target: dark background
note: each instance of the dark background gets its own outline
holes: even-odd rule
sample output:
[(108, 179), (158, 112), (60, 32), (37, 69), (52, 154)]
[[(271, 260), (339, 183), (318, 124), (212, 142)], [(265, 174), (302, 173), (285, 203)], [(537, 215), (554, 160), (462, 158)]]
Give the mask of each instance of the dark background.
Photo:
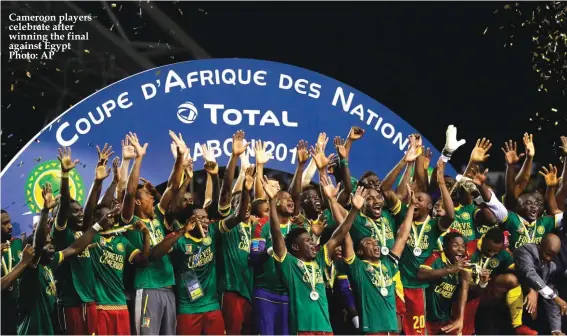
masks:
[[(567, 101), (559, 83), (546, 93), (537, 91), (539, 81), (532, 68), (531, 54), (532, 48), (530, 29), (521, 30), (509, 27), (519, 20), (503, 9), (505, 2), (377, 2), (373, 3), (311, 2), (233, 2), (159, 2), (151, 4), (160, 8), (213, 57), (233, 57), (263, 59), (296, 65), (333, 77), (368, 94), (395, 112), (419, 130), (440, 149), (444, 146), (445, 130), (448, 124), (457, 125), (460, 137), (469, 141), (453, 160), (457, 169), (465, 163), (476, 139), (484, 136), (495, 142), (488, 165), (493, 170), (504, 170), (503, 155), (499, 148), (505, 140), (512, 138), (520, 142), (523, 132), (534, 132), (538, 161), (559, 163), (554, 150), (560, 135), (567, 135), (566, 119)], [(69, 52), (43, 64), (7, 60), (7, 37), (2, 41), (2, 167), (53, 117), (93, 92), (115, 81), (143, 70), (115, 50), (112, 44), (91, 34), (91, 40), (77, 47), (80, 52)], [(117, 3), (112, 9), (130, 39), (175, 44), (174, 39), (151, 22), (145, 14), (139, 15), (139, 2)], [(52, 13), (59, 4), (44, 2), (14, 3), (8, 8), (3, 2), (2, 17), (6, 26), (10, 12), (26, 10), (31, 13)], [(112, 25), (102, 2), (76, 2), (75, 5), (94, 16), (108, 30)], [(183, 50), (172, 56), (157, 56), (153, 59), (155, 66), (192, 59), (191, 54)], [(120, 70), (107, 75), (96, 61), (100, 57), (113, 58)], [(510, 35), (515, 35), (513, 48), (503, 47), (510, 42)], [(522, 9), (534, 7), (535, 3), (521, 3)], [(94, 32), (93, 26), (84, 25), (81, 29)], [(317, 135), (306, 135), (307, 140), (314, 141)], [(9, 88), (16, 82), (14, 92)], [(101, 71), (107, 76), (101, 80)], [(549, 112), (554, 107), (559, 112)], [(80, 53), (87, 48), (89, 53)]]

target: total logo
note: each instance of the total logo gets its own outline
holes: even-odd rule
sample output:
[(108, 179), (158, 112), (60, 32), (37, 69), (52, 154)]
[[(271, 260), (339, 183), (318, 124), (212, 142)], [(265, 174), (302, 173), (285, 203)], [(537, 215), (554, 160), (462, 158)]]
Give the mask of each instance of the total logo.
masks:
[[(278, 127), (282, 126), (289, 127), (299, 127), (299, 122), (289, 120), (288, 110), (277, 113), (271, 110), (247, 109), (240, 110), (231, 108), (227, 108), (222, 104), (203, 104), (203, 108), (210, 116), (210, 122), (215, 125), (222, 123), (232, 126), (247, 122), (249, 126), (261, 126), (272, 125)], [(195, 122), (198, 116), (198, 109), (191, 101), (180, 104), (177, 110), (177, 117), (183, 124), (191, 124)]]

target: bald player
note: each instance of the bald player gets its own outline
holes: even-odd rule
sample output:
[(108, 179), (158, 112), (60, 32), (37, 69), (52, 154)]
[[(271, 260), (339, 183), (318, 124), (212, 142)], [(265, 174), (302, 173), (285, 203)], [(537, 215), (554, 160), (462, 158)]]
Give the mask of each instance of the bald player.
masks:
[(559, 252), (561, 247), (561, 242), (559, 237), (554, 234), (547, 234), (542, 238), (541, 245), (537, 245), (532, 243), (525, 244), (514, 251), (514, 257), (518, 275), (523, 286), (529, 288), (529, 291), (526, 309), (530, 312), (536, 309), (539, 295), (543, 298), (543, 304), (546, 315), (548, 319), (551, 334), (556, 335), (561, 334), (561, 315), (567, 314), (567, 303), (557, 295), (554, 286), (551, 282), (556, 273), (557, 267), (553, 261), (552, 261)]

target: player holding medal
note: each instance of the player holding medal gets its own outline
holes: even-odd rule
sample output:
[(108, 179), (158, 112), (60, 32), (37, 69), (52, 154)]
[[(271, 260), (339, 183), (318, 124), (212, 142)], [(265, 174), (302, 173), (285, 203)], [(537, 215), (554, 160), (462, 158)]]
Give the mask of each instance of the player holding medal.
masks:
[[(371, 237), (363, 238), (357, 247), (356, 256), (352, 240), (347, 236), (344, 243), (345, 255), (344, 261), (349, 267), (349, 278), (355, 289), (360, 317), (360, 332), (375, 334), (380, 333), (397, 334), (398, 328), (396, 309), (395, 285), (393, 279), (398, 267), (399, 257), (403, 251), (409, 236), (412, 225), (414, 211), (414, 207), (409, 207), (394, 244), (387, 254), (383, 253), (379, 241)], [(414, 197), (413, 191), (408, 187), (412, 200)]]
[[(352, 199), (353, 208), (349, 213), (346, 219), (337, 228), (327, 243), (317, 253), (315, 244), (307, 231), (302, 228), (293, 228), (285, 238), (281, 232), (277, 212), (276, 198), (277, 190), (268, 184), (268, 180), (265, 176), (263, 183), (263, 187), (270, 201), (270, 230), (273, 241), (273, 257), (276, 261), (277, 269), (284, 283), (288, 287), (290, 295), (290, 334), (311, 334), (315, 332), (319, 334), (332, 334), (332, 330), (330, 320), (323, 274), (323, 269), (331, 264), (331, 259), (328, 251), (333, 251), (342, 241), (350, 229), (357, 214), (364, 203), (365, 192), (363, 187), (358, 188)], [(326, 194), (333, 194), (334, 186), (327, 180), (322, 178), (321, 183)]]

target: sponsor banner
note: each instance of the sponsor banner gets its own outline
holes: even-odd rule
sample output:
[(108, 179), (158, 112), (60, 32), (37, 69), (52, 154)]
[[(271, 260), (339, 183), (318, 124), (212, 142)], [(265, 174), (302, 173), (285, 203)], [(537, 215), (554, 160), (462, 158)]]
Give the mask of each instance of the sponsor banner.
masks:
[[(105, 142), (113, 146), (115, 153), (120, 154), (120, 144), (127, 132), (135, 132), (143, 143), (150, 143), (142, 167), (142, 176), (159, 185), (169, 177), (173, 162), (170, 146), (169, 130), (182, 134), (191, 152), (197, 170), (202, 169), (203, 159), (200, 145), (205, 143), (212, 147), (220, 167), (227, 164), (230, 153), (233, 133), (241, 129), (245, 131), (247, 142), (265, 141), (272, 156), (267, 167), (293, 173), (296, 165), (296, 145), (301, 138), (313, 145), (319, 132), (326, 132), (330, 139), (326, 153), (333, 151), (332, 138), (337, 135), (346, 137), (351, 126), (360, 126), (366, 130), (365, 136), (354, 144), (350, 157), (350, 168), (353, 176), (360, 176), (364, 171), (371, 170), (383, 177), (400, 159), (408, 145), (408, 134), (419, 132), (386, 107), (364, 94), (336, 80), (308, 70), (289, 65), (266, 61), (243, 59), (210, 59), (172, 64), (143, 72), (117, 82), (95, 93), (72, 107), (36, 135), (4, 169), (1, 176), (1, 206), (9, 212), (15, 225), (14, 234), (24, 231), (30, 232), (34, 215), (40, 212), (42, 204), (40, 186), (49, 180), (53, 185), (54, 191), (58, 192), (60, 173), (57, 159), (58, 147), (67, 146), (72, 149), (72, 157), (82, 160), (71, 177), (71, 192), (74, 198), (83, 204), (93, 179), (97, 158), (95, 145), (103, 146)], [(432, 148), (434, 161), (439, 154), (425, 138), (424, 145)], [(254, 163), (254, 152), (250, 151), (250, 161)], [(455, 173), (450, 167), (448, 173)]]

